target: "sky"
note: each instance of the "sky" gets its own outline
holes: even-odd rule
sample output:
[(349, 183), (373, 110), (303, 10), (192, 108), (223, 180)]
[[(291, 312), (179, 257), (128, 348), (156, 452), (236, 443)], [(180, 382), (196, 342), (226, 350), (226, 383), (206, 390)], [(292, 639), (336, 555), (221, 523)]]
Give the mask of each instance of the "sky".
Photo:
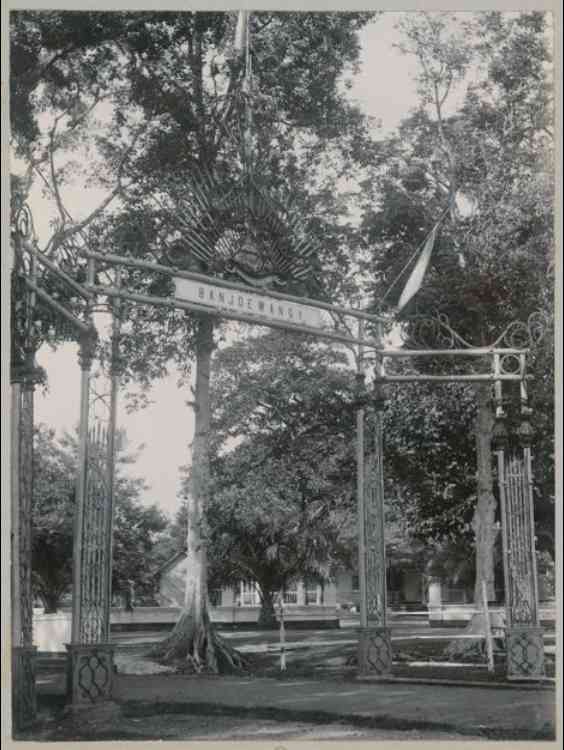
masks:
[[(185, 403), (192, 397), (188, 390), (176, 387), (177, 376), (173, 375), (155, 383), (151, 393), (152, 405), (142, 410), (126, 414), (122, 399), (118, 409), (118, 426), (125, 428), (131, 450), (144, 445), (138, 461), (130, 470), (133, 475), (144, 477), (149, 489), (142, 498), (145, 503), (155, 503), (167, 514), (174, 515), (179, 506), (179, 467), (190, 462), (189, 445), (193, 437), (193, 410)], [(394, 27), (399, 14), (387, 13), (361, 32), (362, 55), (360, 72), (356, 77), (350, 95), (367, 113), (378, 120), (383, 134), (393, 130), (416, 102), (413, 78), (416, 68), (413, 60), (402, 55), (393, 45), (399, 39)], [(35, 412), (37, 421), (53, 427), (60, 436), (65, 431), (72, 431), (77, 427), (79, 408), (79, 371), (76, 345), (67, 345), (54, 352), (45, 347), (38, 353), (38, 363), (47, 369), (49, 385), (47, 395), (37, 391)], [(89, 194), (79, 190), (79, 195), (67, 195), (68, 207), (74, 218), (89, 213), (100, 198), (95, 192)], [(37, 214), (34, 208), (36, 229), (40, 237), (48, 228), (47, 214)]]

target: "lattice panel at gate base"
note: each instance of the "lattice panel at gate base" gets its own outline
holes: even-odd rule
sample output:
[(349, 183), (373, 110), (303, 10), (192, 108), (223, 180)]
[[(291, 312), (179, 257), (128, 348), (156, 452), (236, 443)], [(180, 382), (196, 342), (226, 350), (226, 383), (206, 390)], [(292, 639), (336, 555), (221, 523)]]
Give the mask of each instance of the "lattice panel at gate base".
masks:
[(114, 647), (106, 644), (77, 645), (71, 644), (66, 646), (68, 653), (67, 694), (71, 698), (73, 706), (90, 705), (109, 700), (112, 694), (114, 667), (113, 657)]
[(80, 576), (80, 642), (84, 644), (94, 644), (105, 643), (109, 636), (108, 632), (110, 597), (108, 588), (109, 570), (108, 529), (112, 522), (109, 499), (110, 491), (107, 466), (108, 456), (108, 431), (98, 423), (89, 431), (87, 455), (87, 478), (85, 483)]
[(544, 663), (544, 645), (542, 628), (512, 628), (507, 631), (506, 641), (507, 657), (507, 678), (517, 680), (536, 680), (541, 679), (545, 676)]
[(391, 674), (392, 668), (392, 645), (390, 632), (389, 628), (373, 628), (369, 627), (359, 629), (358, 658), (359, 672), (362, 674), (367, 674), (383, 676)]
[(35, 675), (35, 647), (12, 647), (12, 712), (13, 734), (30, 726), (36, 718), (37, 709), (36, 700)]
[(533, 500), (531, 489), (532, 484), (528, 462), (524, 457), (513, 453), (505, 456), (505, 511), (503, 521), (505, 525), (507, 542), (508, 590), (508, 625), (515, 627), (533, 627), (538, 625), (538, 617), (535, 584), (535, 560), (534, 521), (531, 511)]

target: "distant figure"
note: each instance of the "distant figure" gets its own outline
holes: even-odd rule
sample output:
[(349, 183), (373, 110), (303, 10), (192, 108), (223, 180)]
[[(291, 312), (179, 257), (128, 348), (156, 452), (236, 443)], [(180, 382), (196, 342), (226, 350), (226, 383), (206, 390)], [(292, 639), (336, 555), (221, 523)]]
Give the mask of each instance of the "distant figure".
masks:
[(135, 597), (134, 586), (134, 582), (130, 580), (127, 583), (127, 587), (125, 591), (125, 610), (128, 612), (133, 612), (134, 608), (134, 601)]

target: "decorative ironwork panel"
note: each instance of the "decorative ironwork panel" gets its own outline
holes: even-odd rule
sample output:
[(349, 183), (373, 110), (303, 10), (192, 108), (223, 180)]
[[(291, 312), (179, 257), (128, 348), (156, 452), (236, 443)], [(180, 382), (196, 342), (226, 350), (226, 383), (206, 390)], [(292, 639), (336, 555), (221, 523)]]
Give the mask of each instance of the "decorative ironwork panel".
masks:
[(383, 455), (382, 416), (380, 411), (375, 414), (374, 441), (374, 447), (366, 462), (365, 499), (365, 536), (366, 564), (367, 620), (370, 625), (384, 627), (386, 622), (386, 571), (384, 525), (384, 510)]
[(497, 456), (500, 503), (501, 507), (507, 630), (506, 634), (507, 675), (509, 679), (541, 679), (544, 675), (544, 643), (539, 621), (535, 542), (531, 450), (532, 430), (527, 418), (531, 412), (526, 405), (526, 387), (521, 385), (521, 409), (522, 421), (515, 435), (511, 437), (506, 430), (501, 387), (498, 382), (496, 389), (497, 417), (493, 435), (493, 441)]
[(21, 392), (20, 431), (20, 439), (19, 458), (20, 462), (19, 521), (19, 587), (21, 619), (21, 639), (17, 645), (28, 647), (33, 646), (33, 620), (31, 574), (32, 550), (32, 508), (33, 486), (33, 384), (24, 381)]
[(69, 653), (69, 669), (67, 677), (72, 700), (73, 706), (89, 705), (104, 701), (111, 697), (114, 670), (113, 663), (113, 647), (106, 645), (97, 644), (95, 645), (73, 645), (67, 646)]
[(15, 732), (24, 729), (32, 724), (36, 716), (35, 663), (35, 647), (13, 647), (12, 652), (12, 706), (13, 728)]
[(525, 627), (508, 629), (506, 641), (507, 663), (507, 675), (509, 679), (541, 679), (544, 675), (544, 645), (542, 628)]
[(83, 515), (81, 572), (80, 603), (81, 620), (80, 625), (80, 642), (84, 644), (100, 643), (108, 640), (107, 625), (107, 610), (110, 604), (107, 587), (107, 569), (110, 564), (106, 535), (109, 507), (109, 488), (107, 472), (108, 448), (108, 434), (106, 429), (99, 424), (90, 430), (88, 437), (86, 461), (87, 465)]
[(360, 631), (358, 650), (358, 662), (361, 673), (370, 673), (383, 676), (389, 674), (392, 669), (392, 647), (389, 629), (369, 627)]
[[(312, 272), (311, 257), (319, 250), (317, 240), (308, 236), (303, 216), (280, 203), (279, 198), (273, 197), (267, 185), (255, 174), (246, 173), (234, 182), (228, 183), (194, 164), (188, 179), (179, 184), (174, 207), (161, 203), (162, 209), (178, 232), (188, 241), (192, 258), (199, 263), (205, 272), (233, 276), (252, 286), (284, 286), (289, 283), (311, 281)], [(171, 259), (176, 264), (179, 259), (172, 254)]]
[(534, 529), (531, 512), (532, 494), (530, 488), (529, 466), (525, 456), (519, 456), (520, 449), (506, 452), (504, 463), (505, 504), (504, 515), (506, 546), (506, 564), (508, 568), (506, 602), (508, 617), (508, 626), (533, 626), (538, 625), (535, 572), (535, 552)]
[(526, 322), (520, 321), (514, 321), (507, 326), (498, 337), (486, 346), (481, 345), (478, 347), (464, 338), (451, 327), (449, 319), (444, 313), (437, 313), (432, 317), (420, 316), (409, 316), (403, 319), (404, 325), (400, 330), (400, 334), (404, 342), (414, 349), (480, 349), (484, 351), (498, 347), (505, 347), (523, 349), (533, 346), (539, 342), (550, 328), (550, 321), (546, 314), (541, 311), (536, 311), (529, 316)]
[(33, 608), (31, 579), (32, 529), (33, 413), (33, 377), (27, 377), (13, 383), (12, 408), (13, 429), (12, 436), (12, 518), (12, 543), (11, 547), (12, 559), (12, 706), (13, 726), (16, 731), (29, 725), (35, 719), (36, 711), (33, 635)]

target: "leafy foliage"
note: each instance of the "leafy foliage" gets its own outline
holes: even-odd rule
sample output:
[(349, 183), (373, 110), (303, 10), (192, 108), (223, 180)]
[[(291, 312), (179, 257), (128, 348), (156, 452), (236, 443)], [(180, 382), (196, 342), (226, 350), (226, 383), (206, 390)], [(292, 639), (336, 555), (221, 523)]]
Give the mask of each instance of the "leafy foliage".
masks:
[[(553, 271), (553, 112), (546, 16), (541, 13), (504, 14), (481, 13), (463, 18), (441, 14), (408, 14), (402, 23), (403, 51), (417, 57), (419, 106), (404, 118), (397, 133), (386, 140), (365, 186), (368, 199), (364, 215), (365, 241), (373, 253), (366, 272), (374, 279), (374, 298), (393, 306), (406, 282), (406, 262), (440, 216), (446, 213), (422, 288), (400, 315), (409, 336), (411, 315), (445, 315), (458, 333), (478, 347), (492, 343), (512, 321), (526, 322), (531, 314), (541, 311), (549, 322), (552, 317)], [(390, 444), (390, 470), (404, 486), (407, 512), (413, 517), (419, 535), (443, 540), (473, 540), (470, 524), (473, 507), (481, 507), (475, 472), (477, 453), (470, 434), (480, 432), (468, 389), (449, 386), (433, 397), (425, 386), (394, 388), (390, 413), (395, 414), (386, 431)], [(537, 526), (549, 544), (554, 490), (552, 345), (550, 329), (528, 359), (534, 379), (530, 387), (537, 441), (535, 460)], [(415, 361), (415, 367), (439, 372), (445, 366), (437, 360)], [(512, 415), (519, 408), (518, 392), (505, 389)], [(484, 408), (491, 409), (491, 404), (475, 389)], [(452, 102), (458, 86), (460, 104)], [(490, 512), (488, 523), (493, 524), (496, 516)]]
[(466, 386), (432, 386), (420, 384), (402, 384), (390, 387), (385, 414), (386, 464), (386, 475), (410, 524), (415, 534), (422, 541), (449, 542), (472, 541), (471, 523), (477, 491), (475, 443), (473, 437), (473, 429), (476, 407), (472, 391)]
[[(62, 440), (56, 439), (54, 431), (40, 424), (35, 433), (33, 504), (33, 552), (32, 563), (35, 589), (49, 610), (56, 610), (64, 593), (69, 589), (72, 576), (72, 556), (76, 469), (76, 441), (68, 435)], [(112, 586), (115, 594), (127, 594), (132, 581), (139, 596), (151, 596), (154, 589), (156, 568), (161, 559), (154, 557), (155, 540), (167, 529), (168, 521), (155, 505), (145, 507), (138, 498), (144, 486), (143, 480), (130, 478), (119, 471), (119, 460), (116, 481)], [(133, 457), (121, 454), (121, 466), (131, 462)]]
[[(354, 457), (351, 446), (354, 417), (355, 382), (346, 368), (345, 356), (312, 342), (277, 333), (251, 337), (219, 350), (216, 356), (212, 392), (213, 433), (210, 498), (206, 518), (211, 585), (229, 584), (244, 578), (259, 582), (264, 600), (271, 604), (272, 596), (296, 577), (312, 575), (326, 576), (334, 562), (348, 553), (348, 538), (341, 533), (344, 518), (349, 515), (354, 494)], [(189, 476), (185, 488), (189, 493)]]
[(47, 611), (56, 611), (61, 597), (70, 585), (72, 577), (72, 554), (75, 469), (74, 459), (61, 446), (55, 438), (55, 432), (41, 425), (35, 430), (33, 501), (32, 511), (33, 533), (32, 561), (33, 583), (36, 594), (44, 600)]

